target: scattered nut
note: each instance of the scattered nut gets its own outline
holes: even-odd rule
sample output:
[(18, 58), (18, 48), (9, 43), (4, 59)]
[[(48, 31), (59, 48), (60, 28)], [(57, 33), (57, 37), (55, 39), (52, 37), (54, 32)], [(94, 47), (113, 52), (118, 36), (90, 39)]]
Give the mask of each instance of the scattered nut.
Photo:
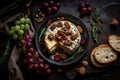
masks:
[(61, 57), (64, 61), (67, 57), (67, 55), (65, 54), (60, 54)]
[(70, 24), (67, 22), (64, 23), (64, 24), (67, 29), (70, 29)]
[(71, 36), (72, 41), (73, 40), (74, 40), (78, 37), (78, 33), (74, 34)]
[(64, 17), (58, 17), (57, 20), (60, 21), (64, 20)]
[(36, 15), (34, 16), (38, 18), (39, 17), (37, 13)]
[(118, 20), (114, 18), (111, 20), (111, 21), (110, 25), (113, 26), (118, 26), (119, 24)]
[(41, 22), (45, 19), (45, 14), (43, 14), (43, 13), (40, 9), (35, 15), (36, 19), (35, 20), (40, 23)]
[(89, 66), (88, 65), (88, 61), (84, 60), (83, 62), (82, 60), (82, 65), (85, 67)]
[(83, 33), (84, 32), (81, 26), (77, 26), (78, 31), (81, 33)]
[(79, 67), (81, 68), (77, 68), (77, 72), (81, 74), (81, 75), (85, 75), (86, 73), (86, 68), (84, 67)]

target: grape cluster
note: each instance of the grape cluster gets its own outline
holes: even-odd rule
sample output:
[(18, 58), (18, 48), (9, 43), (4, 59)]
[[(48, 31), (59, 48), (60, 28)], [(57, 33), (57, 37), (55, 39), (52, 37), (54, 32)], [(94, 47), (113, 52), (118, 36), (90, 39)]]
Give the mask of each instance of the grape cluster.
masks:
[(32, 43), (32, 40), (29, 34), (25, 34), (23, 39), (21, 41), (20, 39), (19, 45), (24, 52), (25, 54), (24, 62), (27, 66), (29, 70), (35, 71), (36, 74), (51, 74), (51, 70), (48, 64), (45, 63), (43, 59), (39, 57), (39, 55), (38, 51), (35, 50)]
[(55, 2), (52, 0), (47, 1), (49, 2), (42, 2), (42, 7), (43, 11), (49, 15), (53, 13), (57, 13), (61, 4), (59, 2)]
[(92, 12), (92, 7), (91, 9), (90, 4), (87, 0), (86, 2), (80, 3), (79, 4), (78, 10), (82, 13), (81, 14), (82, 17), (86, 15), (90, 15)]
[(20, 39), (18, 40), (22, 39), (25, 33), (28, 32), (29, 28), (30, 30), (30, 19), (29, 18), (25, 18), (23, 17), (18, 20), (16, 20), (14, 24), (16, 25), (12, 26), (11, 27), (9, 31), (9, 35), (11, 35), (14, 40)]

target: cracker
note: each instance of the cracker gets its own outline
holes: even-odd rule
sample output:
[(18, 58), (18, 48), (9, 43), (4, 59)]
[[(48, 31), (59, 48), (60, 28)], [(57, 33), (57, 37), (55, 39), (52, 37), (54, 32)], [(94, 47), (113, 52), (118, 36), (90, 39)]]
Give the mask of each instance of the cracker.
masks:
[(120, 52), (120, 36), (116, 35), (110, 35), (108, 39), (108, 41), (110, 45), (115, 51)]

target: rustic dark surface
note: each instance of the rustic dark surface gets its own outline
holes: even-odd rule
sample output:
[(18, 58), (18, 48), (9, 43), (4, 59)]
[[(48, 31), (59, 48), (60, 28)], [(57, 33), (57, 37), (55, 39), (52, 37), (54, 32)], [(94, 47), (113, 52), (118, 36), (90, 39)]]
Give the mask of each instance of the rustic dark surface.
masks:
[[(82, 18), (82, 19), (79, 17), (80, 15), (77, 9), (79, 2), (83, 2), (85, 0), (60, 0), (62, 5), (58, 13), (64, 13), (72, 15), (82, 20), (83, 22), (86, 26), (88, 30), (89, 34), (89, 44), (86, 57), (85, 58), (87, 57), (88, 62), (89, 61), (89, 65), (87, 71), (88, 74), (84, 76), (78, 75), (74, 78), (71, 78), (71, 80), (120, 80), (120, 75), (119, 77), (120, 71), (120, 66), (115, 66), (113, 67), (111, 66), (107, 68), (100, 69), (93, 67), (89, 60), (89, 57), (90, 54), (93, 48), (97, 46), (93, 41), (91, 37), (91, 27), (88, 21), (87, 17)], [(105, 24), (103, 27), (103, 31), (100, 36), (99, 38), (100, 42), (100, 44), (105, 43), (107, 43), (107, 39), (109, 35), (114, 34), (119, 34), (120, 36), (120, 26), (118, 26), (118, 28), (114, 30), (110, 28), (109, 29), (109, 24), (112, 18), (115, 18), (113, 17), (120, 19), (120, 5), (120, 1), (118, 0), (87, 0), (85, 1), (90, 1), (92, 7), (99, 6), (97, 5), (102, 5), (106, 6), (107, 7), (102, 8), (101, 11), (101, 17), (103, 20)], [(70, 71), (75, 67), (77, 67), (74, 65), (79, 63), (78, 67), (79, 66), (82, 64), (80, 64), (82, 60), (82, 59), (76, 63), (72, 65), (66, 67), (62, 67), (64, 71), (63, 72), (65, 73), (56, 73), (51, 76), (50, 76), (46, 79), (51, 80), (68, 80), (68, 79), (65, 74)], [(40, 8), (40, 2), (39, 0), (37, 1), (33, 0), (31, 7), (31, 18), (36, 29), (42, 24), (38, 23), (34, 20), (35, 18), (34, 16), (38, 8)], [(25, 66), (21, 65), (22, 59), (21, 60), (19, 63), (22, 71), (25, 78), (25, 80), (39, 80), (42, 78), (40, 77), (35, 75), (31, 72), (27, 70), (26, 70)], [(7, 60), (0, 68), (0, 79), (8, 80), (6, 79), (8, 79)], [(2, 54), (4, 52), (6, 41), (8, 37), (4, 34), (0, 33), (0, 54)], [(118, 3), (119, 5), (117, 5), (107, 6), (105, 5), (109, 5), (111, 3)], [(54, 69), (55, 68), (56, 69), (57, 67), (52, 65)], [(72, 76), (74, 77), (73, 74)], [(11, 15), (13, 15), (12, 13)], [(70, 75), (69, 77), (71, 77)], [(14, 11), (13, 12), (14, 14)]]

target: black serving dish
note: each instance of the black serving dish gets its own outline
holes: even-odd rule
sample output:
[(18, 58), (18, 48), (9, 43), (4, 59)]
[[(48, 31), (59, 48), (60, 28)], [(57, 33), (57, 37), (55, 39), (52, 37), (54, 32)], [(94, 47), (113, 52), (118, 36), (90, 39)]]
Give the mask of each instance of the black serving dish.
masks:
[[(37, 49), (40, 54), (40, 56), (41, 56), (47, 61), (50, 63), (61, 66), (64, 66), (72, 64), (76, 62), (83, 57), (86, 53), (88, 44), (89, 38), (88, 32), (83, 22), (79, 19), (73, 16), (66, 14), (55, 14), (57, 15), (53, 15), (49, 17), (43, 22), (42, 21), (41, 25), (37, 30), (35, 37), (35, 42)], [(40, 40), (44, 41), (44, 32), (42, 36), (43, 37), (39, 37), (42, 30), (48, 27), (48, 23), (47, 25), (48, 20), (51, 20), (52, 22), (56, 21), (58, 17), (64, 17), (65, 19), (63, 20), (67, 20), (75, 24), (76, 25), (80, 25), (83, 29), (84, 31), (81, 35), (81, 40), (85, 40), (86, 42), (86, 44), (84, 45), (80, 45), (79, 48), (75, 51), (76, 52), (72, 54), (72, 55), (77, 53), (78, 49), (82, 47), (83, 51), (80, 53), (76, 55), (75, 56), (73, 59), (60, 61), (59, 62), (54, 60), (51, 58), (52, 56), (51, 52), (50, 54), (49, 52), (46, 48), (45, 44), (40, 44), (41, 41)], [(69, 56), (68, 59), (70, 58)]]

